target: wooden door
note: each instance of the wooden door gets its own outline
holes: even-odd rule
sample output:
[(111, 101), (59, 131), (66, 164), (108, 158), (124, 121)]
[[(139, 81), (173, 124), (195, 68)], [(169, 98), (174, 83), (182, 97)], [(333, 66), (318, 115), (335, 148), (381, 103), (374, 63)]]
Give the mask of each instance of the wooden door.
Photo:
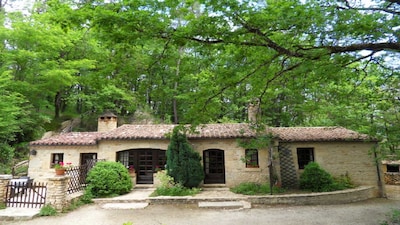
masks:
[(153, 164), (153, 150), (148, 149), (150, 150), (142, 150), (138, 151), (138, 164), (137, 179), (137, 183), (142, 184), (152, 184), (153, 182), (154, 165)]
[(218, 184), (225, 183), (225, 174), (224, 155), (224, 151), (222, 150), (215, 149), (211, 149), (203, 152), (204, 169), (205, 175), (204, 184)]

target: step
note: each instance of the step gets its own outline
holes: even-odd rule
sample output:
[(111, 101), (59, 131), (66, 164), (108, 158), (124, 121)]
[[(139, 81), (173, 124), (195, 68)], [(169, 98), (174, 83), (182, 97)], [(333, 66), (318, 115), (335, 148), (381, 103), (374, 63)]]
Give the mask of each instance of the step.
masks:
[(240, 208), (247, 209), (251, 208), (251, 204), (250, 202), (242, 201), (217, 201), (213, 202), (211, 201), (208, 201), (204, 202), (199, 202), (198, 205), (199, 208), (221, 208), (232, 209), (236, 209)]

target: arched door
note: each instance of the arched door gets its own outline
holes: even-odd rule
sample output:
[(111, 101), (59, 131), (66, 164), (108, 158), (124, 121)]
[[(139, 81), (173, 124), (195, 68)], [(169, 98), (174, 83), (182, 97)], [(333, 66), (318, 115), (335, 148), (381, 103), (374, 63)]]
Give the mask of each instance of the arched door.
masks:
[(205, 173), (204, 184), (218, 184), (225, 183), (225, 171), (224, 156), (224, 152), (223, 150), (215, 149), (210, 149), (203, 152), (204, 172)]

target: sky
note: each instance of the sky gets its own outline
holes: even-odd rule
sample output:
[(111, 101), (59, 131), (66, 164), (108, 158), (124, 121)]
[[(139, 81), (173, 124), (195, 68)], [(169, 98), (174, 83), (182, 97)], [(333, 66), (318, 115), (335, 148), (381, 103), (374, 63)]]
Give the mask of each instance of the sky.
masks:
[(27, 11), (30, 9), (34, 2), (34, 0), (8, 0), (6, 5), (5, 6), (5, 10), (9, 12), (14, 11)]

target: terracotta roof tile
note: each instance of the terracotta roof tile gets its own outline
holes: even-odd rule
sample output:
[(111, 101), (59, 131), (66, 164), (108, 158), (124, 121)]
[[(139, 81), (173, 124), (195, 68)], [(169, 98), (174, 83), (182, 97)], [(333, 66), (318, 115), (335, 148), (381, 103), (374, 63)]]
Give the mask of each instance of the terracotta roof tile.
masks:
[[(163, 124), (155, 125), (124, 125), (106, 133), (92, 132), (76, 132), (60, 134), (49, 138), (31, 142), (30, 145), (94, 145), (101, 140), (121, 140), (144, 139), (167, 139), (167, 134), (172, 132), (175, 125)], [(276, 127), (266, 129), (282, 141), (286, 142), (305, 141), (361, 141), (370, 140), (369, 136), (341, 127)], [(254, 137), (255, 133), (248, 124), (208, 124), (198, 126), (195, 133), (188, 134), (188, 139), (214, 138), (218, 139), (227, 138), (239, 138)]]
[(292, 141), (357, 141), (370, 140), (369, 136), (364, 134), (359, 133), (342, 127), (275, 127), (277, 128), (272, 128), (273, 134), (277, 136), (280, 140), (289, 142)]
[(30, 141), (30, 145), (48, 145), (52, 146), (59, 145), (93, 145), (97, 143), (97, 138), (102, 134), (98, 132), (71, 132), (69, 133), (63, 133), (44, 139), (31, 142)]

